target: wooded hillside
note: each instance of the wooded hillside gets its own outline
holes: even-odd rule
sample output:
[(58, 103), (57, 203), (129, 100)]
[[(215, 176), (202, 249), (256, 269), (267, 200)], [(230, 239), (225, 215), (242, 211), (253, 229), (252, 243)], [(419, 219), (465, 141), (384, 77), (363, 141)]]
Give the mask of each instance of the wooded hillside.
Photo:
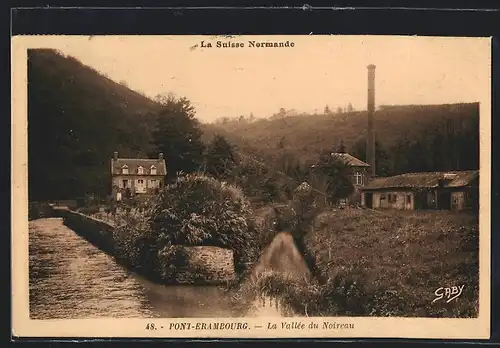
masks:
[[(382, 167), (378, 172), (383, 175), (388, 175), (408, 171), (422, 171), (470, 169), (478, 169), (479, 141), (479, 102), (465, 104), (383, 106), (375, 113), (375, 125), (378, 150), (377, 156)], [(356, 112), (328, 115), (324, 114), (292, 116), (254, 121), (238, 120), (212, 126), (228, 134), (235, 134), (239, 137), (232, 136), (232, 140), (275, 157), (284, 149), (293, 153), (304, 162), (314, 162), (319, 156), (320, 152), (326, 149), (337, 150), (342, 142), (348, 152), (365, 160), (365, 137), (367, 125), (367, 112)]]
[(149, 134), (153, 125), (146, 117), (159, 106), (151, 100), (109, 79), (73, 58), (65, 56), (53, 50), (37, 49), (28, 51), (28, 141), (29, 163), (29, 188), (30, 200), (75, 198), (89, 192), (105, 192), (108, 188), (109, 162), (115, 150), (122, 156), (133, 156), (145, 154), (150, 150)]

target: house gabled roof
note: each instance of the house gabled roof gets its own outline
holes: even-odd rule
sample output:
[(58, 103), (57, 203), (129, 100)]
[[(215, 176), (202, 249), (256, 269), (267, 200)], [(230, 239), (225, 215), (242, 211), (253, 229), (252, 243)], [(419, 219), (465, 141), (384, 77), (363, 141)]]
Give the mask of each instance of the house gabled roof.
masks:
[(357, 158), (347, 153), (342, 153), (336, 152), (338, 153), (332, 153), (332, 156), (334, 156), (344, 162), (346, 165), (354, 167), (370, 167), (369, 163), (364, 162)]
[(166, 175), (166, 164), (164, 159), (137, 159), (121, 158), (116, 159), (111, 159), (112, 174), (122, 174), (122, 167), (127, 166), (128, 168), (129, 175), (137, 174), (137, 169), (141, 166), (143, 169), (143, 175), (150, 175), (150, 170), (153, 165), (156, 169), (156, 175)]
[(461, 187), (466, 186), (479, 176), (479, 170), (475, 170), (473, 171), (461, 171), (439, 172), (429, 172), (407, 173), (389, 177), (375, 178), (362, 188), (362, 190), (370, 190), (394, 188), (434, 188), (439, 186), (439, 181), (446, 178), (450, 179), (445, 185), (445, 187)]

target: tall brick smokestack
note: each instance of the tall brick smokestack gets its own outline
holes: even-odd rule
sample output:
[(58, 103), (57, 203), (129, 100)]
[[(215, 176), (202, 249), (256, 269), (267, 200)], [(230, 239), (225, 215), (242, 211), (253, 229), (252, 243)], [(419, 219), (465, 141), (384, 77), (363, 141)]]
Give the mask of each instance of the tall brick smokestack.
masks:
[(368, 102), (367, 106), (368, 122), (368, 127), (366, 141), (366, 153), (367, 163), (370, 164), (371, 175), (376, 175), (375, 166), (375, 162), (376, 158), (375, 153), (375, 132), (374, 125), (375, 103), (375, 65), (371, 64), (372, 65), (368, 65)]

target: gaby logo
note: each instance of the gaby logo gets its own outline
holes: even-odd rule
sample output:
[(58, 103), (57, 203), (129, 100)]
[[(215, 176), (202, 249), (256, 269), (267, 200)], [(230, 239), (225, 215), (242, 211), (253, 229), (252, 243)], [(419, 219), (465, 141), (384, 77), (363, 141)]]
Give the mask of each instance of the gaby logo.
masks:
[(465, 285), (460, 285), (462, 286), (442, 287), (438, 288), (434, 293), (436, 297), (432, 302), (433, 303), (442, 299), (445, 299), (447, 304), (448, 303), (457, 298), (462, 294), (463, 289)]

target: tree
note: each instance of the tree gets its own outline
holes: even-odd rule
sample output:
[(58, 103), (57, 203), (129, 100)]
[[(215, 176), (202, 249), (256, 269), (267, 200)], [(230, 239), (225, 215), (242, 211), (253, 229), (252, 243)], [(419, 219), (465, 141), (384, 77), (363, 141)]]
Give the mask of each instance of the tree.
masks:
[(354, 109), (351, 103), (349, 103), (347, 108), (347, 112), (353, 112), (354, 110)]
[(275, 169), (283, 173), (288, 177), (293, 179), (295, 181), (300, 182), (304, 180), (307, 173), (306, 169), (293, 151), (288, 151), (282, 150), (275, 161), (273, 161)]
[(342, 114), (343, 112), (342, 108), (339, 106), (338, 108), (337, 106), (336, 113), (337, 114)]
[(410, 159), (407, 154), (408, 154), (411, 144), (407, 134), (404, 135), (404, 136), (398, 139), (392, 148), (391, 151), (393, 155), (392, 162), (392, 174), (399, 174), (404, 173), (409, 171), (409, 167)]
[[(393, 159), (385, 149), (383, 145), (376, 139), (375, 146), (375, 156), (376, 176), (386, 176), (394, 174), (393, 167)], [(367, 162), (366, 151), (366, 137), (360, 137), (353, 146), (353, 150), (352, 154), (363, 161)], [(394, 150), (390, 152), (394, 154)]]
[(347, 197), (354, 192), (354, 187), (350, 180), (351, 170), (347, 164), (339, 158), (328, 151), (324, 151), (320, 156), (319, 161), (315, 167), (314, 166), (315, 171), (324, 176), (326, 183), (326, 188), (329, 200), (334, 203), (339, 199)]
[(324, 114), (326, 115), (330, 115), (332, 113), (328, 105), (326, 105), (324, 110)]
[(286, 110), (284, 108), (280, 108), (279, 110), (278, 117), (285, 117), (286, 115)]
[(171, 94), (164, 96), (157, 96), (156, 101), (161, 104), (162, 108), (156, 115), (157, 121), (157, 126), (152, 135), (153, 141), (156, 153), (163, 152), (167, 166), (167, 178), (172, 179), (176, 177), (178, 172), (191, 173), (200, 170), (203, 163), (203, 156), (204, 146), (201, 139), (202, 133), (198, 121), (195, 117), (195, 110), (188, 99), (184, 97), (178, 98)]
[(237, 159), (232, 145), (228, 142), (226, 138), (220, 135), (216, 134), (207, 149), (206, 157), (205, 161), (207, 174), (208, 173), (218, 178), (225, 178), (233, 169), (237, 164)]
[(283, 137), (281, 137), (277, 144), (277, 149), (284, 149), (285, 147), (285, 139), (286, 139), (284, 135)]

